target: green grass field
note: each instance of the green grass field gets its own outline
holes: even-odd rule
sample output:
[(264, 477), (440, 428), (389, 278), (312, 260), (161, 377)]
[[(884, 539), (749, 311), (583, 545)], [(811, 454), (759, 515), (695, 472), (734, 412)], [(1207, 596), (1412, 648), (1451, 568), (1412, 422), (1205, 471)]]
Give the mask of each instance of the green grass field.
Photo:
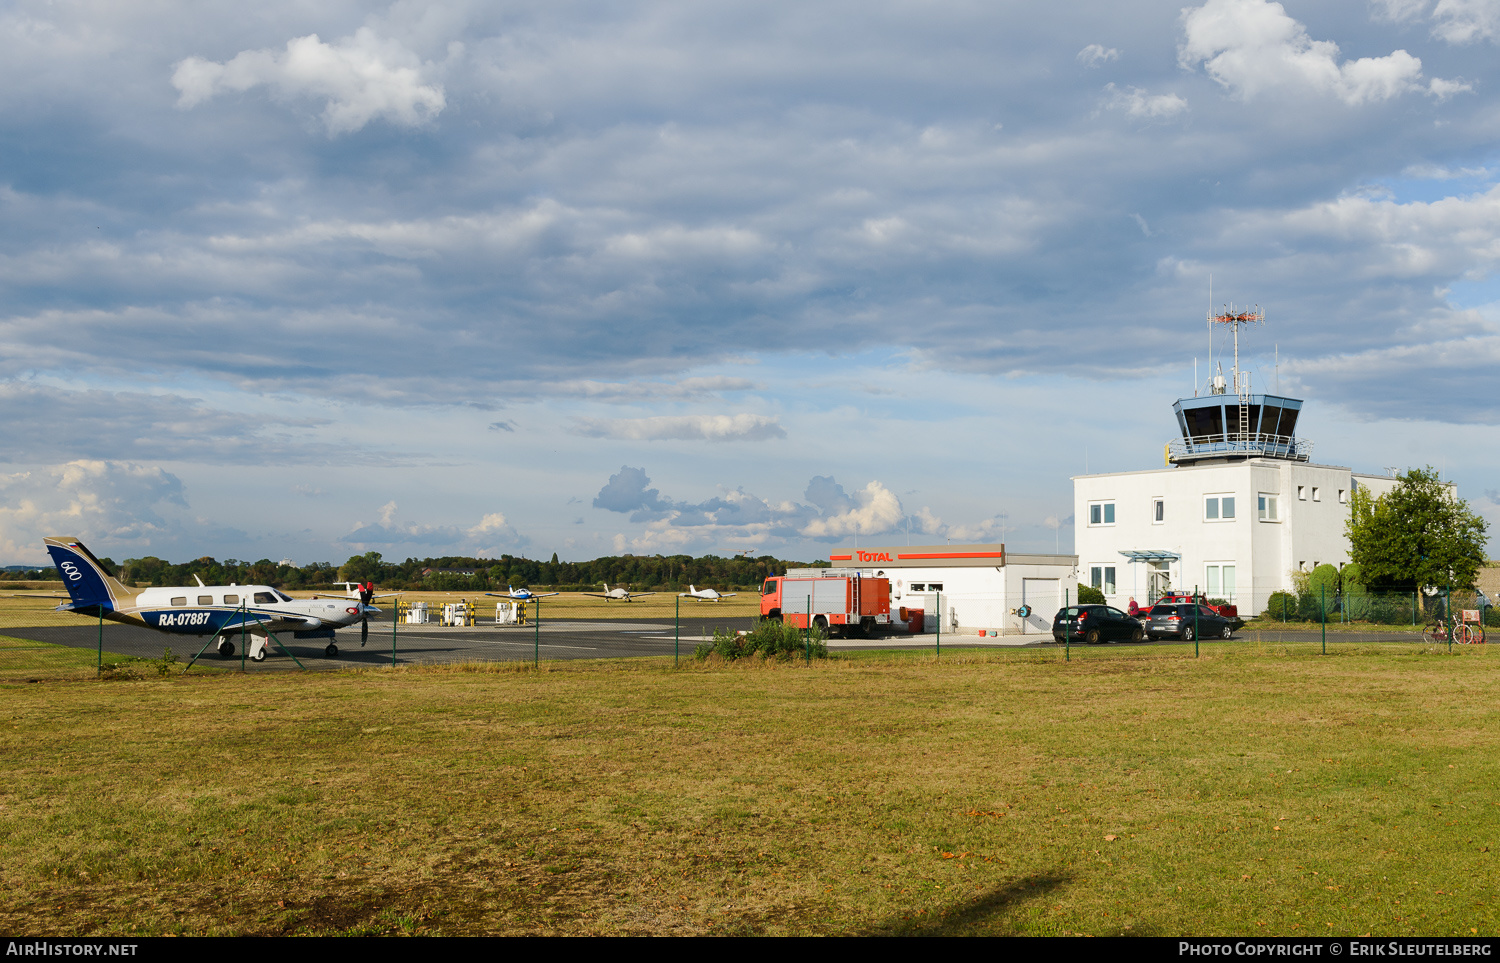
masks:
[(1344, 646), (1324, 657), (1315, 646), (1212, 646), (1196, 661), (1173, 649), (1100, 649), (1066, 664), (1059, 650), (834, 658), (823, 664), (671, 664), (658, 660), (479, 666), (245, 677), (234, 673), (120, 681), (3, 682), (3, 776), (0, 786), (0, 921), (12, 932), (67, 935), (198, 933), (421, 934), (1495, 934), (1500, 805), (1494, 798), (1500, 657), (1482, 648)]

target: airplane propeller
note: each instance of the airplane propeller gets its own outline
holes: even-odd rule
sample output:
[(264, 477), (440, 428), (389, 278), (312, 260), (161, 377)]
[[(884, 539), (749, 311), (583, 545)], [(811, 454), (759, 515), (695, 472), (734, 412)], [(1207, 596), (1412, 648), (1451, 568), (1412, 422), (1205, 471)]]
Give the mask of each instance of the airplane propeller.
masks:
[(361, 583), (359, 589), (362, 615), (361, 622), (361, 647), (365, 646), (368, 638), (368, 610), (374, 594), (374, 587), (373, 582)]

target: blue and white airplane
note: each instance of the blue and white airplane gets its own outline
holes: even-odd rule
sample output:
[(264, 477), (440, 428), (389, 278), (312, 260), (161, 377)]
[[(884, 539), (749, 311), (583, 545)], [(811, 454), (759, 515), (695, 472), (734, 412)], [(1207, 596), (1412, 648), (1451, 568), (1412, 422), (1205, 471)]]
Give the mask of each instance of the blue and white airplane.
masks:
[(512, 599), (513, 601), (524, 602), (559, 595), (559, 592), (541, 593), (533, 593), (528, 588), (514, 589), (508, 584), (506, 594), (485, 592), (486, 596)]
[(75, 537), (47, 537), (43, 541), (71, 598), (57, 609), (175, 634), (217, 637), (219, 654), (226, 659), (235, 653), (235, 638), (245, 635), (249, 657), (258, 662), (265, 658), (270, 634), (290, 631), (295, 638), (328, 638), (325, 654), (332, 659), (338, 652), (333, 630), (360, 623), (362, 646), (368, 634), (368, 618), (382, 611), (369, 604), (374, 585), (360, 586), (358, 598), (294, 599), (272, 587), (260, 585), (205, 586), (199, 578), (197, 587), (128, 588), (107, 574), (95, 556)]

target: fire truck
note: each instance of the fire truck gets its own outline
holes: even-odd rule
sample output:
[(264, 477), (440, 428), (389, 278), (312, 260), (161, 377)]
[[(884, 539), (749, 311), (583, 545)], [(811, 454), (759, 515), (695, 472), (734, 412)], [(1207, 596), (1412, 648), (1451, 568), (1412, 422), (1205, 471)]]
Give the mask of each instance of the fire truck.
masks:
[(809, 620), (825, 634), (837, 630), (846, 635), (867, 636), (891, 623), (889, 579), (855, 569), (813, 568), (809, 569), (789, 569), (785, 576), (769, 576), (763, 584), (760, 607), (761, 618), (782, 621), (800, 628), (807, 628)]

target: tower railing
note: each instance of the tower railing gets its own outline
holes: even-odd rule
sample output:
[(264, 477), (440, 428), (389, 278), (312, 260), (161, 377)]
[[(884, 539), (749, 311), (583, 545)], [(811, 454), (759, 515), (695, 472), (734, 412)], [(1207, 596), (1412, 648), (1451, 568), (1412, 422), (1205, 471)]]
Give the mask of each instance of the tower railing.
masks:
[(1191, 460), (1197, 458), (1231, 455), (1255, 455), (1299, 461), (1309, 461), (1312, 450), (1312, 442), (1291, 436), (1263, 433), (1243, 433), (1236, 430), (1176, 439), (1168, 443), (1169, 456), (1172, 461)]

